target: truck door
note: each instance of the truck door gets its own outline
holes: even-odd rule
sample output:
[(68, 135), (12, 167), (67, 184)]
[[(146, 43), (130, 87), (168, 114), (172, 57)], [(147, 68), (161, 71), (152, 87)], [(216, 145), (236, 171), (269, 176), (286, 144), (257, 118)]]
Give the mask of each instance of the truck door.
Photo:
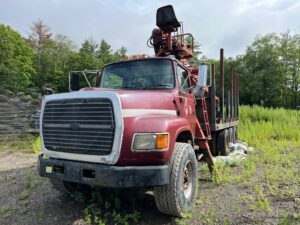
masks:
[(188, 120), (191, 127), (194, 132), (195, 128), (196, 120), (195, 106), (195, 102), (193, 94), (192, 89), (187, 89), (192, 86), (191, 85), (190, 79), (188, 75), (189, 75), (189, 71), (184, 68), (178, 64), (177, 65), (177, 75), (179, 87), (179, 98), (180, 106), (181, 116), (185, 117)]

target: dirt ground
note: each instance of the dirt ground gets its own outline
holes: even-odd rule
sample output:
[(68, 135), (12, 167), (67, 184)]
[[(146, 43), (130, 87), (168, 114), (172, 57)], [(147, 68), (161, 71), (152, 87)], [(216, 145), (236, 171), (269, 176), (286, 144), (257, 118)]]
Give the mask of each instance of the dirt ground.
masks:
[[(60, 225), (73, 224), (86, 224), (84, 221), (84, 210), (87, 206), (86, 203), (76, 201), (68, 195), (62, 194), (52, 188), (52, 187), (47, 179), (39, 177), (36, 170), (36, 165), (37, 155), (33, 154), (11, 154), (0, 156), (0, 225), (11, 225), (15, 224), (26, 225), (44, 225), (56, 224)], [(159, 213), (156, 208), (153, 196), (151, 194), (142, 192), (143, 198), (135, 203), (135, 208), (141, 215), (140, 220), (134, 224), (161, 224), (161, 225), (174, 224), (278, 224), (280, 220), (282, 225), (291, 223), (282, 223), (283, 215), (287, 212), (291, 215), (296, 214), (300, 212), (300, 189), (298, 186), (297, 196), (283, 200), (275, 197), (269, 197), (271, 208), (269, 211), (251, 210), (250, 201), (244, 200), (255, 191), (245, 183), (225, 184), (218, 185), (210, 180), (208, 172), (201, 172), (200, 177), (198, 196), (193, 213), (188, 218), (179, 220)], [(126, 190), (120, 190), (122, 201), (130, 202), (133, 197), (141, 194), (131, 194)], [(120, 209), (126, 212), (126, 204)], [(114, 224), (114, 221), (108, 221), (108, 224)], [(237, 173), (239, 168), (235, 168)], [(300, 220), (295, 220), (295, 224)]]

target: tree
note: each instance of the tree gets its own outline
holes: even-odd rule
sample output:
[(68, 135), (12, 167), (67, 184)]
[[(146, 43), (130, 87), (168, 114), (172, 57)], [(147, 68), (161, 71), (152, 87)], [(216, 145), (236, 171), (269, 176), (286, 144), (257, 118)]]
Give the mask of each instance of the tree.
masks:
[(36, 77), (34, 81), (37, 87), (39, 87), (43, 85), (49, 75), (49, 67), (48, 65), (52, 63), (50, 56), (49, 48), (53, 43), (51, 39), (52, 34), (50, 31), (50, 27), (43, 22), (43, 21), (39, 19), (39, 20), (35, 21), (30, 28), (31, 33), (30, 33), (28, 38), (28, 42), (34, 51), (36, 56), (35, 61), (35, 67), (37, 72)]
[(30, 82), (31, 78), (35, 73), (33, 66), (33, 52), (26, 42), (21, 36), (20, 34), (9, 27), (2, 24), (0, 24), (0, 87), (4, 89), (8, 89), (15, 92), (23, 91), (30, 86)]
[[(94, 70), (98, 69), (100, 65), (99, 64), (97, 57), (98, 46), (92, 38), (88, 39), (86, 39), (82, 44), (80, 50), (79, 48), (79, 53), (78, 58), (79, 56), (79, 61), (73, 70), (75, 69), (78, 70), (83, 70), (87, 69), (90, 70)], [(75, 57), (75, 55), (72, 56)]]
[(111, 48), (111, 47), (106, 41), (102, 39), (100, 43), (99, 50), (98, 48), (97, 54), (97, 58), (101, 61), (99, 62), (103, 64), (100, 66), (106, 65), (104, 64), (110, 63), (114, 61), (113, 54)]
[(48, 83), (50, 83), (54, 86), (55, 90), (60, 92), (63, 91), (67, 91), (68, 83), (68, 74), (70, 70), (73, 70), (73, 68), (70, 68), (68, 63), (69, 61), (70, 56), (75, 50), (75, 44), (67, 37), (61, 34), (57, 34), (55, 37), (51, 46), (51, 54), (52, 62), (50, 70), (51, 72), (50, 76), (46, 79)]
[(114, 57), (114, 61), (118, 61), (125, 58), (127, 51), (127, 50), (123, 45), (121, 48), (116, 51), (115, 50)]

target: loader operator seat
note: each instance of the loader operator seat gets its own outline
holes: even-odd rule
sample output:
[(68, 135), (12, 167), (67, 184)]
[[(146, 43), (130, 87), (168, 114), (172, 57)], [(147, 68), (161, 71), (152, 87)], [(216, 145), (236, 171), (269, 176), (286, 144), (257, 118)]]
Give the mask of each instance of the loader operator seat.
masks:
[(169, 5), (162, 7), (157, 10), (156, 19), (156, 24), (163, 32), (168, 33), (176, 31), (179, 26), (180, 28), (180, 24), (177, 19), (173, 8), (172, 5)]

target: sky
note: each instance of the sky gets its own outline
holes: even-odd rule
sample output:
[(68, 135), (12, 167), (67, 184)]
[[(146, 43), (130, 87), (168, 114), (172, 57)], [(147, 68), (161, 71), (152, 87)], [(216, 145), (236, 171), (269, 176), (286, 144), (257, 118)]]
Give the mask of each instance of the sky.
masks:
[(178, 21), (183, 21), (185, 32), (192, 33), (194, 37), (201, 45), (201, 50), (207, 58), (218, 58), (220, 48), (224, 48), (226, 57), (239, 55), (244, 53), (247, 46), (254, 40), (255, 36), (273, 32), (279, 33), (288, 31), (300, 33), (300, 0), (176, 0), (172, 1), (158, 0), (45, 0), (0, 0), (0, 23), (8, 25), (19, 32), (24, 36), (28, 36), (29, 28), (33, 21), (40, 19), (50, 26), (53, 34), (60, 33), (67, 36), (73, 40), (78, 48), (85, 39), (92, 38), (99, 43), (102, 38), (106, 40), (115, 50), (125, 45), (129, 54), (146, 53), (153, 55), (153, 49), (147, 47), (146, 42), (155, 26), (156, 10), (163, 5), (173, 4)]

